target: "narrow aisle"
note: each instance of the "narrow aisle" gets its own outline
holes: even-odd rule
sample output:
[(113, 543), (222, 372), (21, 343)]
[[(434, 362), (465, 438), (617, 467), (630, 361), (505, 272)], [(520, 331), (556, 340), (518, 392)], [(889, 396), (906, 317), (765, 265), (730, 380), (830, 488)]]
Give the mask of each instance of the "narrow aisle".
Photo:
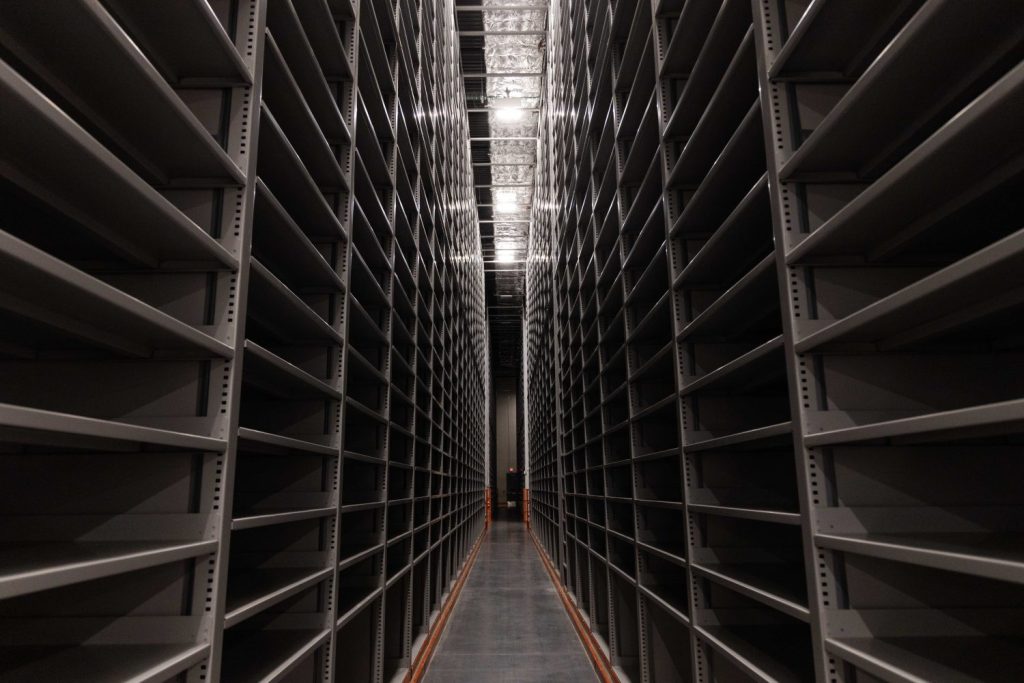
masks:
[(598, 678), (529, 536), (523, 523), (496, 520), (486, 537), (424, 678), (427, 683), (536, 682), (592, 682)]

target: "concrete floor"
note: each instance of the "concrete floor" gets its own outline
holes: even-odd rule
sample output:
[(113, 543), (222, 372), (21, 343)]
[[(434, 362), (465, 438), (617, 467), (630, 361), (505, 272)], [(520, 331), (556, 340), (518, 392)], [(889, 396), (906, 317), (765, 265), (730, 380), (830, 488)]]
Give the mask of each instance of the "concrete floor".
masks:
[(544, 568), (526, 528), (521, 522), (496, 520), (484, 540), (474, 566), (464, 587), (424, 678), (427, 683), (541, 683), (592, 682), (598, 680), (593, 668), (551, 581)]

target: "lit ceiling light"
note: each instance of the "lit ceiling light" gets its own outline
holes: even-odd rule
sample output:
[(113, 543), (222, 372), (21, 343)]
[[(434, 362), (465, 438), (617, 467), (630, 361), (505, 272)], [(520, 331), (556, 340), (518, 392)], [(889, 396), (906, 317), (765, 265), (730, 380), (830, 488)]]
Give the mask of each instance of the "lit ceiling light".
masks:
[(503, 123), (516, 123), (522, 120), (523, 112), (521, 108), (505, 107), (497, 110), (496, 113), (496, 121)]
[(495, 117), (498, 122), (505, 123), (515, 123), (520, 121), (523, 117), (522, 102), (522, 98), (512, 97), (507, 97), (494, 100), (496, 110)]
[(494, 211), (497, 213), (514, 213), (519, 210), (518, 197), (517, 192), (510, 190), (498, 190), (493, 192), (494, 202)]
[(496, 262), (505, 262), (503, 263), (514, 262), (516, 259), (516, 254), (515, 250), (509, 249), (498, 249), (496, 252)]

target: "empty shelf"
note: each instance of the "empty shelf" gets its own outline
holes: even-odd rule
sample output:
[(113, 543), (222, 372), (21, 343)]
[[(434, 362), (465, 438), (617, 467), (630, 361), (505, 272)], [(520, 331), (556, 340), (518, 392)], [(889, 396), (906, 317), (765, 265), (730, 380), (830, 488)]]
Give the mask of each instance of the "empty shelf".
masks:
[(343, 396), (342, 392), (322, 379), (313, 376), (250, 340), (245, 340), (246, 364), (250, 371), (246, 375), (246, 381), (268, 393), (283, 398), (319, 398), (324, 397), (340, 400)]
[[(167, 77), (180, 87), (210, 87), (247, 84), (253, 80), (249, 69), (208, 2), (201, 0), (188, 0), (170, 5), (143, 6), (133, 0), (104, 0), (109, 9), (129, 30), (133, 38), (165, 72)], [(189, 41), (181, 41), (179, 36), (189, 36)]]
[(725, 586), (798, 619), (809, 622), (810, 616), (806, 598), (806, 584), (802, 567), (782, 564), (772, 565), (767, 563), (755, 564), (721, 564), (693, 563), (694, 574), (704, 576)]
[(1019, 170), (1021, 156), (1024, 152), (1024, 131), (1017, 121), (1019, 112), (1024, 108), (1024, 63), (1014, 68), (791, 250), (786, 261), (792, 264), (810, 262), (824, 257), (866, 253), (870, 260), (876, 260), (898, 248), (903, 242), (928, 228), (930, 224), (961, 205), (995, 180), (1003, 179), (1009, 171)]
[(158, 310), (6, 233), (0, 232), (0, 266), (5, 274), (3, 285), (4, 300), (0, 305), (0, 309), (17, 318), (31, 321), (39, 327), (26, 327), (27, 340), (9, 329), (5, 335), (12, 343), (31, 347), (74, 346), (84, 341), (94, 346), (141, 358), (152, 357), (157, 351), (173, 351), (197, 353), (202, 356), (231, 357), (234, 350), (223, 342)]
[(986, 405), (966, 408), (836, 429), (806, 434), (805, 443), (810, 447), (833, 444), (888, 440), (926, 443), (930, 442), (937, 443), (951, 439), (978, 436), (1018, 433), (1024, 425), (1024, 398)]
[(233, 573), (229, 576), (228, 594), (224, 627), (229, 628), (283, 600), (304, 590), (329, 577), (334, 570), (330, 568), (318, 570), (305, 568), (262, 568), (253, 570), (239, 570), (237, 575)]
[(902, 20), (921, 4), (921, 0), (870, 0), (854, 4), (839, 0), (812, 0), (802, 15), (768, 71), (771, 78), (794, 78), (818, 79), (827, 78), (842, 80), (852, 78), (874, 54), (887, 36), (898, 29)]
[(817, 545), (847, 552), (931, 567), (1024, 584), (1024, 534), (973, 533), (879, 534), (819, 534), (814, 535)]
[(172, 261), (210, 263), (222, 268), (237, 268), (236, 258), (67, 116), (5, 63), (0, 62), (0, 97), (5, 103), (0, 113), (0, 149), (7, 165), (6, 174), (31, 193), (53, 200), (62, 212), (68, 213), (116, 252), (130, 260), (149, 267), (156, 267)]
[(257, 303), (250, 312), (250, 316), (258, 320), (261, 326), (265, 327), (281, 339), (291, 344), (315, 340), (340, 344), (342, 340), (341, 334), (316, 313), (272, 273), (255, 259), (251, 262), (250, 283), (250, 298)]
[(189, 542), (153, 542), (149, 541), (36, 543), (0, 546), (0, 599), (127, 572), (213, 553), (217, 551), (217, 542), (212, 540)]
[(5, 404), (0, 404), (0, 438), (7, 442), (51, 446), (76, 449), (109, 450), (115, 451), (130, 447), (207, 452), (223, 452), (227, 446), (226, 441), (214, 438), (117, 422)]
[[(34, 64), (46, 64), (45, 68), (37, 70), (41, 78), (82, 113), (143, 167), (153, 172), (154, 180), (163, 185), (181, 181), (219, 185), (245, 185), (243, 173), (197, 119), (136, 45), (100, 4), (80, 2), (45, 6), (16, 2), (3, 4), (0, 10), (5, 46)], [(161, 130), (161, 135), (152, 135), (154, 129)], [(49, 10), (58, 16), (44, 16)]]
[(737, 358), (704, 375), (694, 378), (682, 386), (680, 394), (684, 396), (700, 392), (720, 393), (724, 391), (741, 394), (750, 392), (784, 377), (785, 359), (783, 355), (783, 340), (781, 335), (775, 337)]
[(268, 6), (268, 25), (274, 33), (274, 37), (325, 137), (332, 142), (352, 139), (337, 103), (325, 78), (324, 69), (330, 69), (329, 65), (319, 61), (309, 38), (333, 34), (337, 40), (337, 31), (333, 25), (322, 25), (313, 21), (307, 24), (310, 33), (303, 31), (298, 12), (314, 14), (317, 10), (316, 3), (274, 3)]
[(859, 638), (828, 638), (825, 642), (826, 650), (872, 675), (887, 680), (908, 683), (920, 681), (985, 681), (993, 683), (1012, 683), (1019, 679), (1019, 668), (1014, 664), (1024, 658), (1024, 645), (1019, 637), (945, 637), (929, 637)]
[(813, 679), (809, 642), (787, 638), (792, 627), (776, 626), (696, 626), (698, 636), (708, 642), (730, 661), (756, 680), (765, 682), (798, 683)]
[(1015, 233), (846, 317), (831, 323), (795, 341), (797, 353), (817, 350), (826, 345), (847, 342), (870, 342), (885, 350), (922, 342), (975, 324), (984, 328), (971, 336), (983, 338), (986, 321), (994, 318), (997, 325), (1005, 329), (1014, 329), (1020, 316), (1020, 294), (1013, 285), (1013, 277), (1024, 265), (1024, 230)]
[(330, 639), (330, 630), (296, 629), (274, 629), (272, 630), (231, 632), (225, 644), (224, 659), (222, 666), (222, 680), (226, 682), (239, 682), (279, 680), (298, 663)]
[(345, 228), (304, 165), (300, 157), (267, 107), (261, 109), (261, 134), (258, 152), (258, 173), (286, 210), (308, 235), (328, 239), (346, 238)]
[[(1015, 3), (995, 4), (982, 13), (962, 3), (926, 3), (819, 124), (779, 172), (782, 179), (813, 178), (819, 174), (850, 174), (852, 178), (869, 177), (903, 146), (929, 129), (928, 124), (985, 79), (995, 65), (1016, 48), (1024, 37), (1020, 27), (1024, 18), (1021, 6)], [(988, 36), (985, 41), (972, 40), (979, 33)], [(959, 50), (948, 50), (949, 45), (959, 45)]]
[(244, 427), (240, 427), (238, 431), (239, 440), (247, 448), (259, 451), (267, 451), (279, 453), (304, 452), (327, 456), (335, 456), (339, 454), (339, 449), (325, 444), (292, 437), (284, 436)]
[(304, 288), (342, 290), (346, 286), (337, 271), (329, 264), (323, 255), (287, 212), (263, 181), (257, 178), (253, 236), (253, 247), (257, 257), (264, 262), (284, 280)]
[(87, 683), (98, 680), (119, 680), (146, 683), (164, 681), (202, 661), (209, 654), (209, 644), (156, 644), (0, 646), (0, 677), (26, 681), (61, 681)]

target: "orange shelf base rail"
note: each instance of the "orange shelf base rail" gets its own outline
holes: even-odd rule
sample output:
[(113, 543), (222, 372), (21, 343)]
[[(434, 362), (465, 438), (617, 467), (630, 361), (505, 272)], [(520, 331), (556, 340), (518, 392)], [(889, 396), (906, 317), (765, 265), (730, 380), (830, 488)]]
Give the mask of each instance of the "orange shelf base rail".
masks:
[(616, 675), (611, 664), (593, 635), (584, 619), (562, 585), (557, 573), (540, 543), (531, 532), (530, 537), (539, 556), (580, 639), (584, 646), (601, 683), (620, 683), (620, 679)]
[(453, 610), (459, 598), (464, 585), (471, 571), (483, 541), (485, 534), (481, 534), (477, 540), (452, 590), (443, 606), (440, 614), (431, 629), (421, 649), (414, 659), (410, 668), (404, 679), (404, 683), (417, 683), (422, 680)]

